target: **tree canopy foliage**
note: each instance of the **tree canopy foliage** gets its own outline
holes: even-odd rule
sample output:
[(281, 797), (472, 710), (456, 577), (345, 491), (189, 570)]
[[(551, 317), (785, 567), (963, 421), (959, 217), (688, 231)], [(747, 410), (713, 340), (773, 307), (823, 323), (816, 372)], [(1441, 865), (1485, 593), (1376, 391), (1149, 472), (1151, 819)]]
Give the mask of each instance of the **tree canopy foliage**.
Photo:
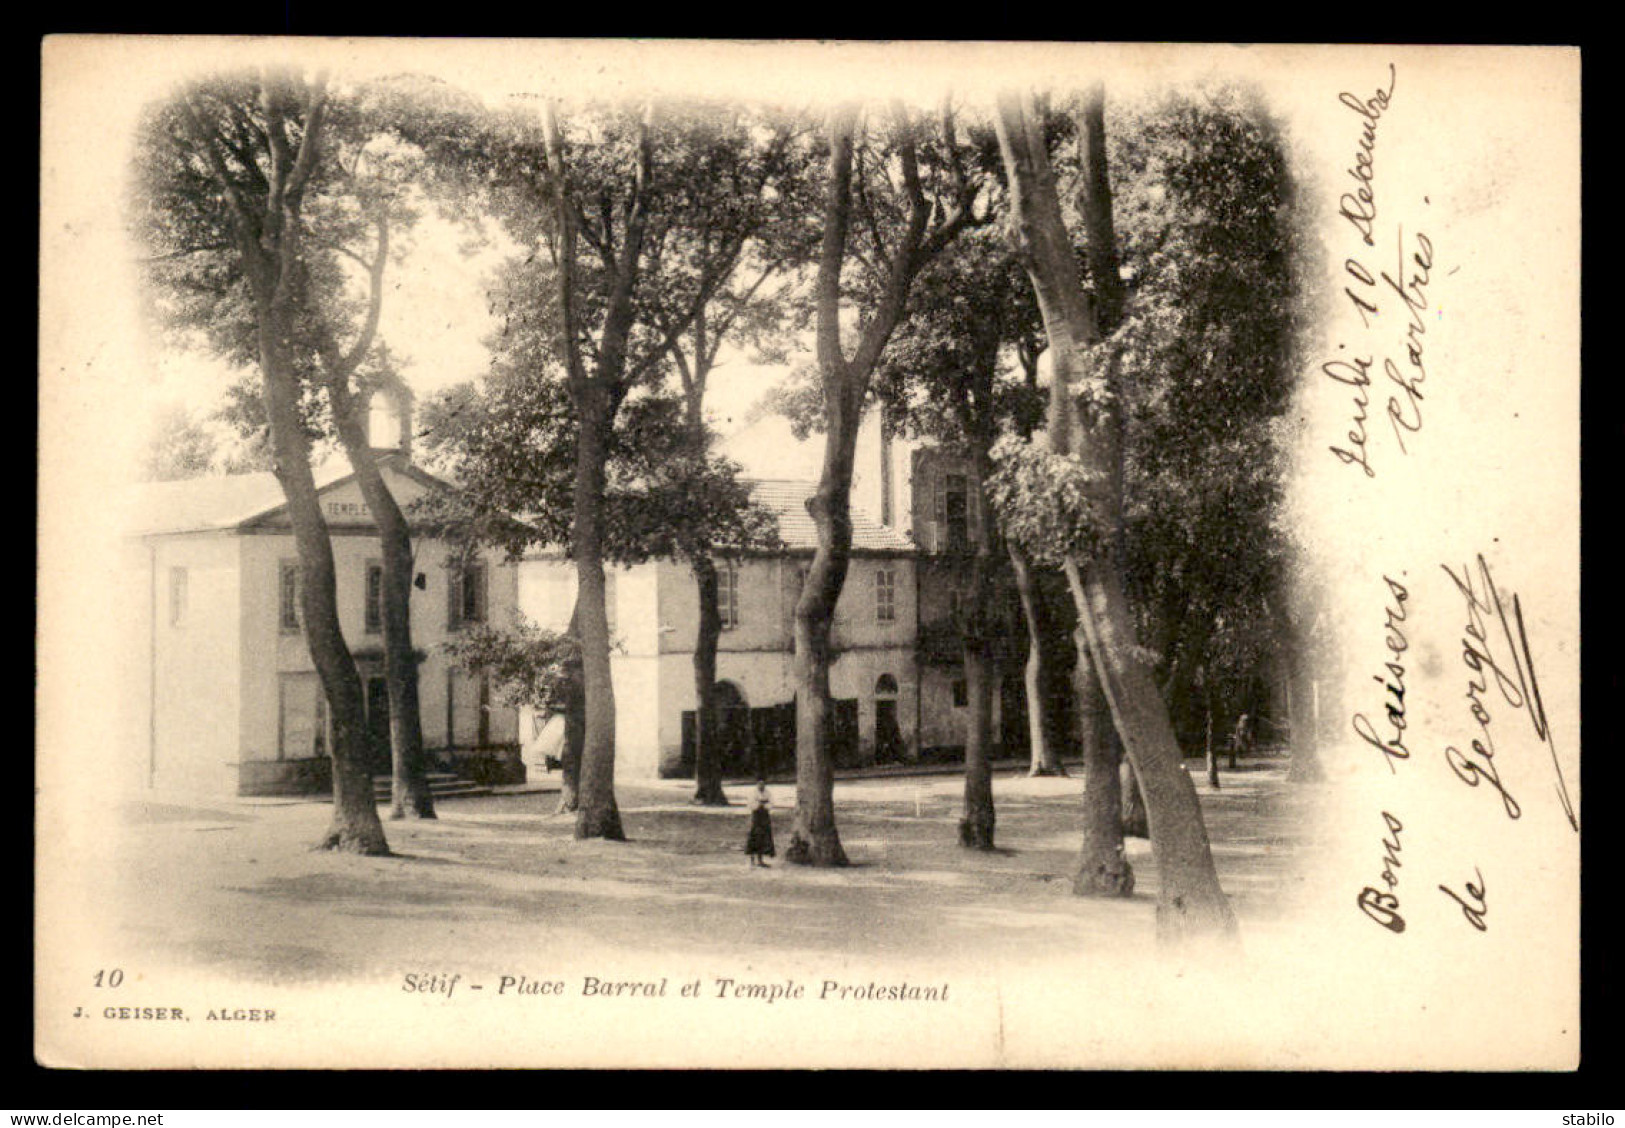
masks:
[[(1212, 668), (1233, 676), (1254, 672), (1279, 629), (1285, 547), (1278, 523), (1286, 454), (1284, 415), (1293, 388), (1295, 343), (1304, 314), (1299, 284), (1299, 236), (1284, 145), (1267, 110), (1247, 89), (1231, 85), (1170, 92), (1118, 110), (1109, 133), (1114, 214), (1127, 297), (1118, 327), (1094, 348), (1094, 371), (1112, 371), (1123, 399), (1125, 578), (1144, 641), (1160, 656), (1163, 672)], [(1003, 444), (994, 486), (1002, 522), (1039, 560), (1054, 556), (1056, 545), (1085, 550), (1102, 535), (1074, 465), (1055, 462), (1018, 443)], [(1063, 123), (1053, 128), (1063, 183), (1079, 173), (1067, 149), (1072, 136)], [(1095, 386), (1086, 395), (1110, 394)]]
[[(568, 550), (572, 523), (575, 419), (557, 367), (537, 373), (525, 368), (511, 370), (500, 360), (483, 386), (463, 383), (426, 400), (421, 411), (425, 452), (457, 482), (461, 512), (444, 516), (474, 523), (479, 538), (517, 556), (529, 548)], [(682, 403), (672, 395), (644, 394), (626, 403), (611, 434), (603, 508), (607, 558), (624, 566), (662, 557), (686, 558), (702, 544), (726, 555), (778, 546), (774, 515), (754, 504), (735, 463), (714, 454), (696, 454), (681, 425)]]

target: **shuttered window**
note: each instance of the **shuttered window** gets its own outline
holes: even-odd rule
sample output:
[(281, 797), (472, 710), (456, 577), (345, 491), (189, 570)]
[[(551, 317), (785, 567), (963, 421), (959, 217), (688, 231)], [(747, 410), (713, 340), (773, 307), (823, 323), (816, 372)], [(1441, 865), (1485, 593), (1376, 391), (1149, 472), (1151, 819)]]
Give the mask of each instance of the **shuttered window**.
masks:
[(487, 580), (485, 564), (478, 562), (473, 562), (448, 570), (448, 628), (454, 630), (468, 623), (482, 623), (487, 621)]
[(893, 623), (896, 617), (895, 600), (895, 570), (883, 568), (876, 571), (875, 575), (876, 621), (882, 623)]
[(296, 633), (300, 628), (299, 593), (300, 570), (297, 561), (284, 560), (280, 563), (279, 578), (279, 627), (283, 633)]
[(328, 755), (327, 710), (319, 679), (315, 673), (282, 674), (279, 679), (279, 759), (319, 758)]
[(718, 600), (722, 629), (729, 630), (737, 628), (740, 623), (739, 600), (739, 571), (731, 566), (724, 566), (718, 570)]
[(367, 633), (381, 633), (383, 620), (382, 595), (382, 567), (380, 563), (370, 562), (366, 566), (365, 581), (365, 629)]

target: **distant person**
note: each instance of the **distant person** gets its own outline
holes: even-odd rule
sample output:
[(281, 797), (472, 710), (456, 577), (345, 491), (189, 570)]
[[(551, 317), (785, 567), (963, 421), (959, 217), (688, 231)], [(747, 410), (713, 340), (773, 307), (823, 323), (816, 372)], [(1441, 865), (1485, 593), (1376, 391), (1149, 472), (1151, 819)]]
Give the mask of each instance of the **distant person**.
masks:
[(762, 858), (776, 856), (770, 814), (772, 802), (765, 781), (759, 778), (756, 790), (751, 801), (751, 811), (750, 824), (745, 851), (750, 857), (751, 866), (767, 867), (768, 863)]
[(1235, 759), (1239, 755), (1250, 755), (1253, 748), (1253, 740), (1252, 719), (1248, 713), (1242, 712), (1239, 717), (1232, 735), (1229, 753), (1231, 771), (1236, 769)]

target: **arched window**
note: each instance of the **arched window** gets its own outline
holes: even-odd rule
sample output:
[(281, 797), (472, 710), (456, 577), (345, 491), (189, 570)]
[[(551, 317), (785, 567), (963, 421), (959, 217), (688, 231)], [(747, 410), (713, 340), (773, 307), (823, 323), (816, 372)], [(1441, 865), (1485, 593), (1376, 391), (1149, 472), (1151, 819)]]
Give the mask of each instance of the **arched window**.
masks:
[(874, 691), (876, 697), (895, 697), (898, 693), (898, 685), (896, 679), (888, 673), (880, 676), (877, 680)]

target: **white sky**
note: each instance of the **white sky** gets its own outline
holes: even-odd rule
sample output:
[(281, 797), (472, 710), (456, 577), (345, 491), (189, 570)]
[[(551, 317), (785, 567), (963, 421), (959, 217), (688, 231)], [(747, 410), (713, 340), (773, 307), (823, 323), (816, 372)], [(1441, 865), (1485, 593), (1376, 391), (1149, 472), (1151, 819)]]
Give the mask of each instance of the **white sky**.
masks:
[[(484, 341), (498, 326), (487, 305), (487, 282), (505, 252), (493, 245), (468, 258), (459, 247), (465, 237), (458, 227), (427, 211), (414, 229), (403, 259), (388, 266), (379, 338), (388, 344), (404, 377), (420, 400), (443, 388), (485, 375), (491, 358)], [(147, 427), (168, 407), (181, 404), (197, 418), (215, 412), (236, 376), (228, 366), (206, 353), (160, 340), (154, 335), (149, 340), (152, 385), (149, 394), (140, 398), (131, 425)], [(712, 373), (708, 388), (708, 412), (719, 432), (726, 435), (743, 424), (757, 400), (788, 374), (789, 366), (757, 366), (744, 351), (727, 350)]]
[[(116, 407), (105, 420), (110, 445), (132, 458), (158, 412), (178, 403), (200, 414), (212, 410), (232, 375), (207, 358), (177, 353), (150, 333), (136, 312), (135, 250), (124, 237), (118, 201), (140, 107), (168, 93), (176, 82), (201, 71), (279, 63), (328, 66), (341, 77), (423, 70), (494, 103), (515, 94), (691, 94), (746, 97), (806, 105), (826, 104), (833, 94), (896, 96), (927, 106), (950, 87), (966, 106), (988, 105), (994, 84), (1012, 73), (1062, 83), (1073, 77), (1080, 61), (1098, 59), (1143, 85), (1204, 69), (1203, 58), (1234, 56), (1243, 49), (1216, 47), (1201, 52), (1152, 46), (1055, 47), (1017, 44), (870, 44), (661, 42), (317, 41), (68, 37), (52, 41), (45, 55), (45, 84), (53, 94), (43, 107), (42, 126), (75, 137), (75, 144), (42, 165), (42, 196), (64, 220), (58, 233), (86, 266), (65, 272), (77, 285), (59, 298), (74, 309), (73, 324), (41, 322), (42, 349), (57, 342), (68, 352), (118, 359), (116, 376), (91, 392)], [(381, 333), (402, 359), (403, 373), (420, 396), (483, 372), (489, 360), (480, 340), (490, 327), (480, 269), (457, 254), (457, 239), (440, 220), (427, 216), (409, 261), (391, 268)], [(756, 399), (783, 376), (736, 354), (715, 374), (710, 398), (718, 429), (726, 433), (741, 425)]]

